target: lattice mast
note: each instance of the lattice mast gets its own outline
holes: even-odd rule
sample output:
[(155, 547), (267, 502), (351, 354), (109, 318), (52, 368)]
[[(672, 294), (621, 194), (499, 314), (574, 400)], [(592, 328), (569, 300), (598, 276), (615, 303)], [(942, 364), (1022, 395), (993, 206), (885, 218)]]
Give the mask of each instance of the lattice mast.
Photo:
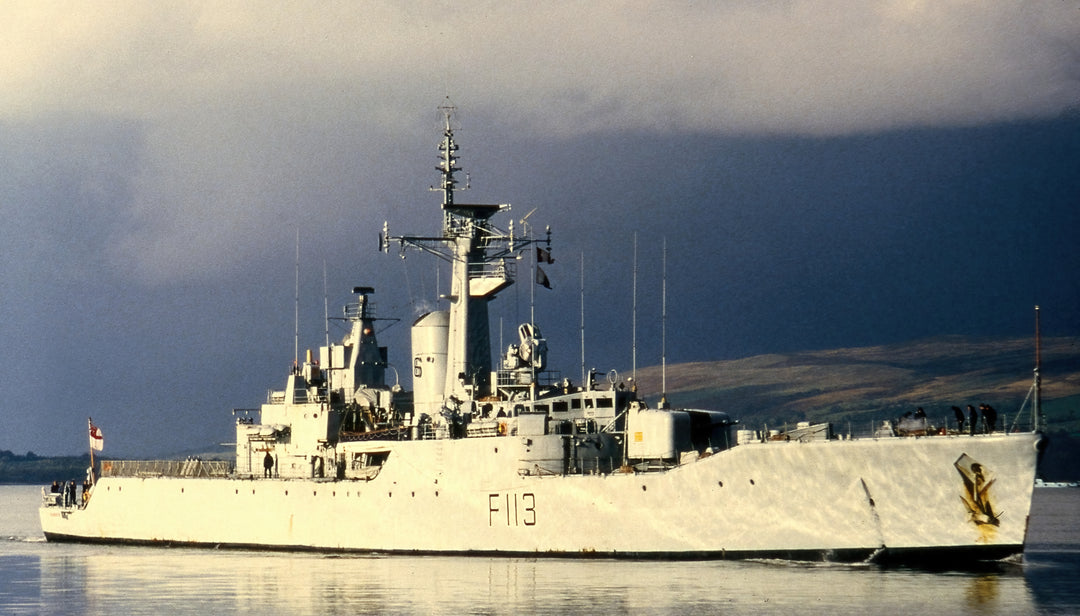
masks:
[(439, 160), (436, 168), (441, 174), (439, 185), (430, 188), (442, 195), (443, 224), (442, 235), (437, 237), (391, 236), (385, 223), (380, 245), (387, 252), (391, 242), (398, 242), (403, 259), (408, 248), (415, 248), (442, 258), (451, 264), (451, 288), (449, 294), (441, 297), (449, 302), (449, 318), (446, 379), (443, 396), (461, 401), (482, 398), (492, 394), (492, 363), (488, 304), (498, 293), (515, 281), (516, 263), (531, 246), (542, 243), (550, 248), (550, 227), (543, 240), (532, 238), (526, 227), (524, 235), (515, 237), (512, 220), (507, 231), (499, 229), (489, 221), (495, 214), (512, 209), (509, 204), (462, 204), (456, 202), (455, 194), (468, 188), (459, 188), (455, 174), (463, 170), (458, 165), (458, 145), (454, 138), (454, 108), (448, 101), (440, 108), (445, 120), (443, 138), (438, 146)]

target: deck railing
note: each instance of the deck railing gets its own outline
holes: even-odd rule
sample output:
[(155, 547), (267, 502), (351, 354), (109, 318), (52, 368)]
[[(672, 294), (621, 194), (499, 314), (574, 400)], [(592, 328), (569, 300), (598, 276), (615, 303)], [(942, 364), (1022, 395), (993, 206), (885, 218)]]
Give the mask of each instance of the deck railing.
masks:
[(220, 460), (206, 460), (190, 459), (188, 460), (106, 460), (101, 462), (101, 476), (106, 477), (224, 477), (228, 476), (231, 470), (231, 462)]

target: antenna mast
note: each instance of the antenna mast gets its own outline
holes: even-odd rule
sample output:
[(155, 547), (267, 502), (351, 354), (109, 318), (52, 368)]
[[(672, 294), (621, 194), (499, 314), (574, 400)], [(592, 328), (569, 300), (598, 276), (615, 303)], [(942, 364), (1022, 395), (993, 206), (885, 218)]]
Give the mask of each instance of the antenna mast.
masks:
[(449, 207), (454, 205), (454, 194), (456, 190), (465, 190), (456, 188), (457, 182), (454, 177), (455, 171), (461, 171), (460, 167), (456, 166), (457, 160), (456, 154), (458, 147), (453, 136), (453, 128), (451, 124), (451, 119), (456, 109), (447, 96), (446, 102), (438, 108), (443, 114), (445, 119), (444, 138), (439, 148), (442, 159), (437, 168), (442, 172), (439, 189), (431, 188), (442, 192), (444, 210), (449, 215)]
[(662, 261), (662, 387), (661, 408), (667, 408), (668, 404), (666, 398), (666, 296), (666, 261), (667, 255), (666, 236), (663, 237)]
[(1038, 305), (1035, 306), (1035, 357), (1034, 380), (1033, 386), (1034, 390), (1034, 395), (1032, 411), (1033, 413), (1033, 428), (1036, 432), (1040, 429), (1042, 417), (1041, 404), (1041, 345), (1040, 322), (1040, 309)]
[(637, 277), (638, 273), (637, 258), (637, 232), (635, 230), (633, 240), (633, 272), (632, 295), (632, 376), (636, 384), (636, 365), (637, 343), (636, 329), (637, 309)]
[(327, 267), (325, 259), (323, 261), (323, 272), (324, 294), (324, 317), (326, 346), (328, 350), (330, 348), (329, 327), (328, 299), (327, 278)]
[(299, 365), (298, 359), (299, 339), (299, 263), (300, 256), (299, 239), (299, 227), (296, 230), (296, 246), (295, 271), (294, 317), (294, 367)]
[(584, 264), (584, 253), (582, 252), (580, 256), (580, 334), (581, 356), (581, 383), (586, 385), (585, 332), (585, 303)]
[[(532, 250), (530, 263), (531, 267), (531, 271), (530, 298), (529, 297), (530, 304), (529, 323), (535, 326), (535, 288), (538, 281), (538, 255), (536, 250)], [(536, 211), (535, 207), (518, 222), (522, 225), (523, 232), (526, 237), (530, 237), (528, 218)]]

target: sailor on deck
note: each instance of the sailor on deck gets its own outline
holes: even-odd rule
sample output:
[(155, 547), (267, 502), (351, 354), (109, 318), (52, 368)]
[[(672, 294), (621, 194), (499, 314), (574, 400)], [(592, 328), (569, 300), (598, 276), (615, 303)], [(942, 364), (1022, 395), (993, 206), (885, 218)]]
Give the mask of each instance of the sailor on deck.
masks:
[(272, 476), (272, 472), (274, 465), (274, 459), (269, 450), (268, 450), (264, 458), (264, 477), (268, 478)]

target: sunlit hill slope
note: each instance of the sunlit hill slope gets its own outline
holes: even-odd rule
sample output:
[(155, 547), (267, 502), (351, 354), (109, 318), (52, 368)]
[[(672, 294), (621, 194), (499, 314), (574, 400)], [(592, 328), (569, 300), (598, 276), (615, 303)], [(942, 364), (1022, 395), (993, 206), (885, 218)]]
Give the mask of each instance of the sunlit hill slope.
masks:
[[(1031, 400), (1026, 400), (1032, 388), (1035, 351), (1032, 339), (974, 339), (962, 337), (942, 337), (893, 345), (756, 356), (738, 360), (668, 365), (666, 378), (668, 401), (674, 406), (722, 409), (752, 428), (779, 428), (800, 421), (832, 421), (839, 431), (865, 432), (885, 421), (922, 406), (935, 424), (955, 426), (951, 407), (985, 403), (994, 406), (1011, 427), (1024, 407), (1017, 427), (1029, 427)], [(1050, 338), (1042, 340), (1042, 402), (1049, 430), (1080, 434), (1080, 346), (1074, 338)], [(655, 407), (662, 389), (661, 366), (638, 369), (638, 387)]]

